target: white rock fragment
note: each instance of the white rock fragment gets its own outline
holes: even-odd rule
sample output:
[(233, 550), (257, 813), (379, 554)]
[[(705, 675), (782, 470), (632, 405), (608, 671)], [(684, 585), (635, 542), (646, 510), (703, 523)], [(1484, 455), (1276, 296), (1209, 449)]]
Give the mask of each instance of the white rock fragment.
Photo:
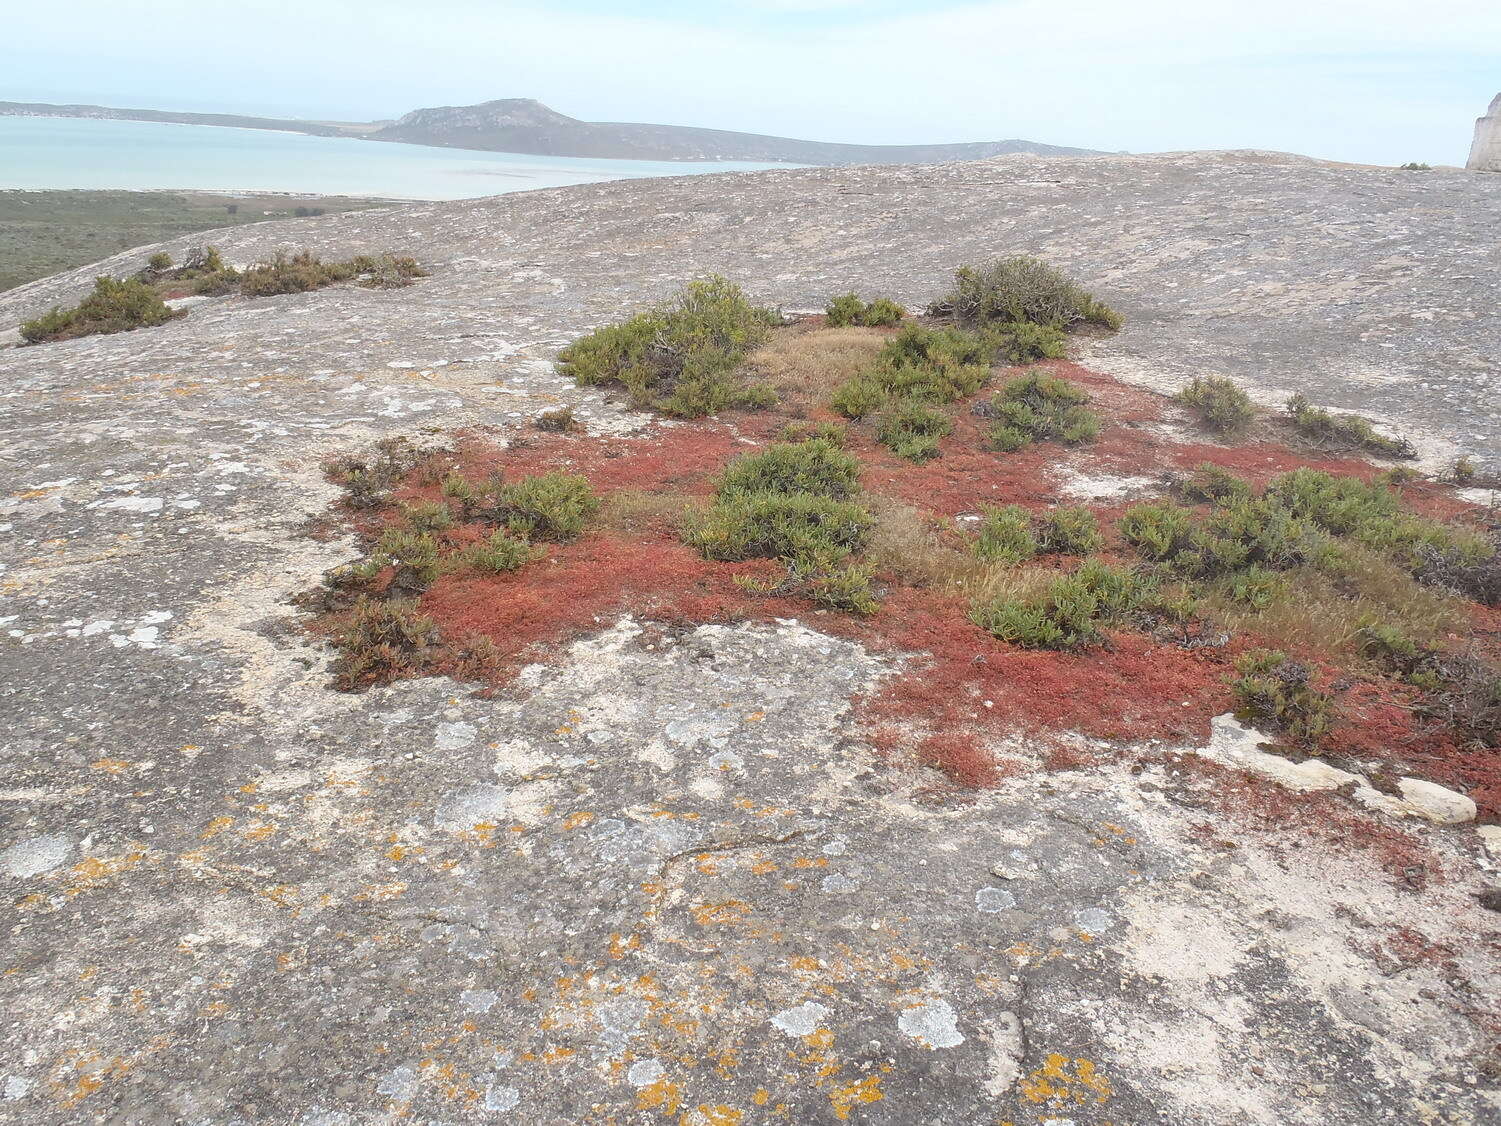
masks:
[(60, 866), (68, 858), (73, 846), (69, 839), (60, 835), (44, 835), (18, 842), (0, 852), (0, 870), (11, 877), (24, 878), (43, 874)]
[(1413, 778), (1401, 778), (1397, 784), (1405, 811), (1421, 816), (1437, 824), (1458, 824), (1474, 820), (1477, 810), (1475, 802), (1467, 796), (1431, 782)]

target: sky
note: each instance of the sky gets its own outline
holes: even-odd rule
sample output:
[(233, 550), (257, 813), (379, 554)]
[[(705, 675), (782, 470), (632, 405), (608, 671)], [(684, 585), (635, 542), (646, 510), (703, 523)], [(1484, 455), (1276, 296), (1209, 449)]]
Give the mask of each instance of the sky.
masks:
[(64, 19), (52, 4), (15, 5), (0, 39), (0, 99), (359, 120), (394, 117), (413, 108), (530, 96), (579, 119), (693, 125), (852, 143), (932, 143), (1016, 138), (1114, 151), (1261, 148), (1356, 162), (1464, 164), (1476, 119), (1501, 87), (1501, 0), (917, 0), (680, 0), (508, 2), (501, 0), (250, 0), (221, 6), (199, 0), (69, 0)]

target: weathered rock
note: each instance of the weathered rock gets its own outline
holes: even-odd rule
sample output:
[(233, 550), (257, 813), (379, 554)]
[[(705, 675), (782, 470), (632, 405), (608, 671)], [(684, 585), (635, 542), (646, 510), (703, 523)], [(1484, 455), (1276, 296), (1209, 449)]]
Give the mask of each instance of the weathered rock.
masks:
[(1472, 147), (1466, 167), (1470, 170), (1492, 172), (1501, 172), (1501, 93), (1491, 101), (1486, 114), (1476, 121)]
[(1467, 796), (1431, 782), (1413, 778), (1401, 778), (1398, 783), (1404, 809), (1438, 824), (1458, 824), (1474, 820), (1477, 811), (1475, 802)]

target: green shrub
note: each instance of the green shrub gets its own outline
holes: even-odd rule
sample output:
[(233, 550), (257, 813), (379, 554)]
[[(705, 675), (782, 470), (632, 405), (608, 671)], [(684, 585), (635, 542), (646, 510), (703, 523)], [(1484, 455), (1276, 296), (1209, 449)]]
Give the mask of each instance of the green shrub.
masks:
[(830, 327), (843, 327), (860, 324), (866, 307), (864, 301), (856, 294), (852, 292), (836, 298), (827, 305), (825, 310), (826, 322)]
[(973, 546), (974, 553), (984, 561), (1012, 564), (1030, 559), (1037, 554), (1039, 545), (1032, 531), (1031, 516), (1025, 508), (1017, 505), (1011, 505), (1000, 508), (985, 508), (978, 534)]
[(423, 456), (423, 452), (404, 438), (389, 438), (378, 441), (370, 455), (345, 455), (333, 459), (326, 465), (330, 478), (345, 489), (347, 504), (356, 509), (379, 508), (389, 503), (391, 490), (400, 479), (413, 469)]
[(963, 267), (955, 273), (955, 289), (930, 307), (932, 314), (952, 316), (958, 324), (977, 327), (1017, 322), (1049, 325), (1065, 330), (1082, 323), (1094, 323), (1115, 331), (1123, 322), (1121, 316), (1070, 281), (1058, 270), (1035, 258), (1018, 256), (1001, 259), (985, 267)]
[(920, 464), (940, 455), (939, 440), (953, 430), (953, 423), (944, 413), (913, 400), (899, 400), (884, 410), (878, 420), (876, 433), (878, 441), (899, 456)]
[(172, 268), (173, 262), (170, 254), (163, 252), (156, 252), (149, 257), (147, 263), (147, 270), (153, 273), (159, 274)]
[(1092, 440), (1099, 435), (1100, 423), (1098, 417), (1085, 406), (1090, 399), (1086, 392), (1063, 379), (1045, 372), (1034, 371), (1014, 378), (991, 400), (989, 411), (993, 419), (990, 435), (993, 446), (1004, 451), (1020, 449), (1034, 441), (1058, 440), (1071, 445)]
[(826, 322), (830, 327), (860, 326), (869, 327), (883, 327), (897, 325), (905, 317), (905, 309), (889, 299), (882, 297), (867, 304), (854, 293), (849, 293), (835, 299), (825, 308)]
[(1066, 335), (1056, 326), (1022, 322), (1006, 323), (986, 330), (985, 337), (992, 349), (992, 358), (997, 362), (1013, 365), (1022, 365), (1045, 359), (1060, 359), (1066, 355)]
[(970, 619), (999, 640), (1024, 647), (1058, 649), (1074, 648), (1101, 641), (1100, 625), (1136, 608), (1149, 590), (1148, 585), (1130, 573), (1093, 560), (1086, 560), (1073, 574), (1053, 579), (1037, 591), (1021, 597), (1003, 596), (976, 604), (971, 610)]
[(758, 493), (805, 493), (837, 499), (847, 499), (859, 492), (860, 461), (825, 439), (815, 438), (796, 443), (777, 443), (758, 453), (742, 455), (729, 464), (716, 485), (716, 494), (721, 497)]
[(1042, 554), (1088, 555), (1099, 550), (1104, 545), (1095, 514), (1086, 508), (1065, 506), (1043, 513), (1037, 520), (1036, 535), (1037, 551)]
[(780, 432), (780, 441), (797, 443), (813, 439), (821, 440), (837, 447), (844, 447), (848, 436), (846, 427), (840, 424), (823, 422), (804, 422), (788, 422)]
[(1313, 746), (1328, 732), (1333, 722), (1333, 699), (1311, 687), (1311, 671), (1301, 663), (1290, 661), (1283, 652), (1270, 650), (1251, 650), (1237, 658), (1235, 666), (1239, 676), (1233, 680), (1232, 687), (1238, 702), (1237, 714), (1242, 720), (1269, 726), (1300, 744)]
[(1147, 559), (1156, 562), (1168, 562), (1190, 548), (1194, 529), (1192, 514), (1187, 510), (1170, 502), (1156, 502), (1133, 505), (1123, 513), (1118, 525), (1121, 536)]
[(720, 496), (713, 505), (688, 514), (683, 531), (684, 540), (708, 558), (725, 562), (766, 557), (790, 562), (839, 560), (866, 547), (875, 519), (863, 504), (809, 493), (758, 492), (750, 493), (734, 492)]
[(40, 317), (24, 323), (20, 330), (23, 339), (32, 344), (68, 339), (97, 334), (110, 334), (159, 325), (181, 314), (167, 307), (153, 288), (138, 280), (122, 280), (101, 276), (96, 279), (94, 291), (72, 309), (55, 308)]
[(517, 570), (535, 557), (538, 551), (525, 541), (514, 537), (501, 530), (496, 530), (486, 540), (472, 545), (463, 552), (463, 561), (477, 570), (492, 573), (507, 572)]
[(1448, 475), (1449, 480), (1456, 485), (1463, 487), (1472, 483), (1477, 476), (1478, 468), (1474, 460), (1467, 456), (1462, 456), (1453, 463)]
[(1427, 171), (1431, 170), (1431, 166), (1427, 163), (1413, 162), (1409, 162), (1398, 166), (1398, 170), (1409, 171)]
[(1287, 410), (1293, 425), (1298, 432), (1324, 449), (1350, 450), (1357, 449), (1393, 458), (1412, 458), (1417, 456), (1415, 448), (1404, 438), (1391, 438), (1378, 433), (1367, 419), (1353, 414), (1336, 414), (1322, 408), (1314, 408), (1302, 394), (1295, 394), (1287, 401)]
[(1175, 396), (1178, 401), (1195, 409), (1204, 427), (1221, 435), (1231, 435), (1244, 431), (1255, 417), (1254, 408), (1247, 394), (1231, 380), (1222, 377), (1208, 376), (1195, 378)]
[(239, 276), (240, 293), (249, 297), (260, 297), (313, 291), (355, 277), (358, 271), (353, 262), (326, 263), (310, 251), (302, 250), (290, 256), (279, 250), (270, 262), (253, 265)]
[(887, 400), (887, 392), (877, 380), (865, 374), (858, 374), (837, 387), (831, 396), (830, 404), (833, 409), (848, 419), (860, 419), (878, 410)]
[(599, 500), (592, 494), (587, 477), (556, 471), (524, 478), (514, 483), (497, 482), (492, 491), (493, 500), (486, 513), (487, 517), (502, 525), (514, 535), (531, 540), (570, 540), (578, 536), (599, 507)]
[(382, 534), (370, 561), (371, 565), (392, 566), (396, 569), (391, 584), (392, 589), (415, 594), (426, 589), (438, 578), (441, 567), (441, 550), (437, 542), (429, 532), (388, 527)]
[(1277, 598), (1285, 592), (1286, 582), (1284, 577), (1257, 565), (1253, 565), (1230, 575), (1226, 583), (1226, 594), (1234, 601), (1259, 611), (1267, 608)]
[(367, 685), (393, 679), (417, 665), (423, 653), (436, 639), (436, 629), (432, 620), (420, 614), (414, 601), (404, 600), (378, 601), (362, 596), (352, 609), (333, 641), (340, 652), (332, 667), (337, 686), (344, 690), (356, 690)]
[(350, 262), (355, 274), (360, 276), (360, 285), (367, 288), (388, 289), (410, 286), (416, 279), (429, 275), (412, 257), (398, 256), (388, 253), (373, 256), (359, 255)]
[(447, 505), (439, 502), (419, 501), (401, 505), (404, 519), (411, 530), (418, 532), (429, 532), (442, 531), (452, 527), (454, 522), (452, 513)]
[(1249, 483), (1210, 463), (1200, 463), (1190, 475), (1174, 482), (1174, 490), (1182, 500), (1194, 503), (1206, 502), (1223, 503), (1250, 498), (1253, 491)]
[(774, 311), (750, 305), (739, 288), (721, 277), (691, 283), (674, 302), (587, 335), (567, 346), (559, 355), (559, 370), (584, 386), (618, 382), (627, 389), (633, 406), (652, 408), (674, 417), (701, 417), (734, 406), (764, 406), (775, 397), (767, 388), (748, 387), (735, 374), (748, 354), (765, 340), (769, 328), (780, 319)]

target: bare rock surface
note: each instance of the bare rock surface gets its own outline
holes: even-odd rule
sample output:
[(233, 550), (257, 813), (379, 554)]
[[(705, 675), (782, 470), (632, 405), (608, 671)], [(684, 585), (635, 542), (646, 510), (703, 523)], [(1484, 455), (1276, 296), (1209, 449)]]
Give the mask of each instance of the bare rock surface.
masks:
[[(964, 262), (1006, 252), (1043, 252), (1126, 311), (1128, 330), (1091, 346), (1090, 364), (1155, 385), (1209, 370), (1387, 418), (1432, 444), (1496, 456), (1500, 178), (1340, 168), (1260, 153), (1129, 158), (1017, 158), (943, 167), (812, 170), (606, 185), (240, 228), (213, 239), (239, 264), (295, 240), (331, 256), (391, 249), (419, 256), (434, 276), (393, 293), (341, 287), (302, 296), (206, 301), (160, 329), (0, 351), (0, 662), (0, 883), (5, 954), (0, 969), (0, 1121), (229, 1124), (473, 1123), (1336, 1123), (1497, 1121), (1495, 916), (1475, 900), (1491, 877), (1475, 829), (1399, 818), (1331, 795), (1371, 840), (1216, 816), (1210, 774), (1161, 763), (1024, 776), (987, 795), (934, 797), (933, 780), (879, 762), (849, 720), (850, 699), (904, 672), (806, 621), (666, 631), (611, 620), (493, 700), (438, 678), (340, 696), (287, 600), (354, 551), (304, 534), (333, 498), (320, 459), (391, 433), (437, 442), (455, 426), (513, 427), (564, 401), (595, 431), (648, 424), (553, 375), (551, 357), (568, 338), (714, 269), (791, 308), (852, 288), (921, 304)], [(0, 296), (0, 327), (83, 293), (93, 273), (139, 267), (144, 251)]]
[(1501, 172), (1501, 93), (1491, 101), (1486, 114), (1477, 119), (1472, 147), (1467, 163), (1467, 168), (1477, 171), (1492, 172)]

